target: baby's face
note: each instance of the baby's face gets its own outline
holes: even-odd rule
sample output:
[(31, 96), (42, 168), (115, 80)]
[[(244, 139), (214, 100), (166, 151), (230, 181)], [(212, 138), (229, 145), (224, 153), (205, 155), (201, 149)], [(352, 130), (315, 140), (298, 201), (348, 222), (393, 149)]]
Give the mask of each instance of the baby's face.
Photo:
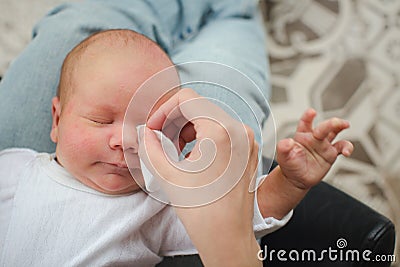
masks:
[[(123, 51), (110, 55), (97, 55), (87, 60), (82, 60), (77, 69), (78, 73), (74, 75), (75, 87), (67, 102), (61, 108), (57, 98), (53, 100), (53, 127), (51, 135), (53, 141), (57, 143), (56, 154), (58, 162), (83, 183), (99, 191), (110, 194), (118, 194), (131, 192), (137, 190), (138, 186), (128, 170), (124, 157), (122, 134), (125, 112), (132, 97), (139, 86), (150, 77), (168, 65), (160, 63), (151, 64), (136, 54), (133, 58), (128, 52)], [(142, 100), (134, 102), (141, 103), (138, 107), (134, 106), (134, 115), (129, 123), (132, 129), (128, 148), (130, 155), (130, 167), (139, 168), (137, 136), (135, 126), (145, 123), (146, 119), (155, 99), (159, 97), (157, 90), (149, 90), (140, 96)], [(140, 169), (133, 169), (134, 175), (141, 175)], [(57, 120), (57, 111), (59, 115)]]

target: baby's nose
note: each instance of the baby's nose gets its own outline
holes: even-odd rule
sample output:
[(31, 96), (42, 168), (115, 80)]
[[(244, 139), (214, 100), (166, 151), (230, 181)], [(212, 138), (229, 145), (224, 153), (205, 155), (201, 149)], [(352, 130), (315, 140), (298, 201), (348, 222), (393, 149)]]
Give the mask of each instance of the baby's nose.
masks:
[(129, 131), (124, 131), (122, 143), (124, 152), (133, 154), (137, 154), (138, 153), (139, 145), (138, 134), (136, 128), (133, 128)]

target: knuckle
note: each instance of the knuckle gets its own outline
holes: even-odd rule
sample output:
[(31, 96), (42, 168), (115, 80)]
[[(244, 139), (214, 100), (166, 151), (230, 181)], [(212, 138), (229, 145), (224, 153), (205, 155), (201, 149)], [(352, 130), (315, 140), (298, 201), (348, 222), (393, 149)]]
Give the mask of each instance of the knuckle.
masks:
[(255, 151), (254, 153), (256, 156), (258, 160), (258, 153), (259, 147), (258, 143), (254, 141), (253, 150)]
[(260, 146), (256, 140), (254, 140), (254, 146), (256, 149), (257, 151), (260, 147)]
[(325, 158), (325, 160), (331, 164), (336, 160), (338, 154), (336, 149), (332, 146), (330, 146), (326, 148), (324, 152)]
[(180, 90), (179, 93), (184, 99), (188, 98), (199, 97), (199, 96), (193, 89), (189, 88), (184, 88)]
[(255, 138), (255, 134), (253, 130), (253, 129), (246, 125), (244, 125), (246, 133), (247, 136), (250, 142), (250, 143), (254, 142)]
[(309, 133), (297, 133), (295, 136), (295, 141), (296, 141), (306, 146), (312, 146), (312, 144), (316, 141), (313, 135)]
[(214, 141), (217, 144), (225, 144), (230, 141), (230, 139), (229, 134), (225, 128), (219, 125), (215, 126), (215, 124), (210, 133), (210, 136)]

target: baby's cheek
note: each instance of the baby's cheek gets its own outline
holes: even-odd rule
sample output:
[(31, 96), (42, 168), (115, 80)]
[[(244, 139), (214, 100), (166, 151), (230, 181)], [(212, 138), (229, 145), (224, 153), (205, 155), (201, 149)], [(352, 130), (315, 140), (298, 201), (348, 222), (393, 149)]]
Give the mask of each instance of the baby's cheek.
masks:
[(101, 135), (88, 131), (81, 133), (81, 135), (78, 144), (80, 146), (80, 150), (90, 157), (97, 156), (99, 156), (99, 154), (104, 153), (104, 148), (105, 144), (104, 139)]
[(66, 131), (64, 138), (64, 149), (68, 149), (69, 153), (77, 154), (81, 154), (79, 155), (75, 155), (79, 158), (83, 155), (84, 155), (90, 151), (92, 151), (96, 143), (96, 141), (93, 134), (89, 131), (84, 128), (73, 125), (68, 131)]

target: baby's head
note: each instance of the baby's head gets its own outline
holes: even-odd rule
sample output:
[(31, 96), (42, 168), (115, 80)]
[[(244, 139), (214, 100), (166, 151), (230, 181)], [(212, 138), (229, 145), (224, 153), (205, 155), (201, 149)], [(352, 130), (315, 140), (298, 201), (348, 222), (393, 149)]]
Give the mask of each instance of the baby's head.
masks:
[[(173, 65), (166, 53), (155, 43), (141, 34), (128, 30), (110, 30), (94, 34), (78, 45), (67, 55), (62, 68), (57, 97), (53, 98), (51, 139), (56, 143), (56, 160), (81, 182), (99, 191), (110, 194), (118, 194), (136, 191), (138, 187), (126, 166), (122, 144), (122, 131), (125, 112), (132, 97), (141, 84), (156, 73)], [(141, 105), (134, 108), (135, 116), (132, 125), (144, 124), (155, 99), (159, 97), (157, 90), (148, 90), (142, 97)], [(137, 136), (130, 149), (137, 154)], [(168, 99), (173, 92), (163, 96), (157, 105)], [(138, 166), (139, 162), (137, 155), (131, 159), (138, 161), (131, 164)]]

